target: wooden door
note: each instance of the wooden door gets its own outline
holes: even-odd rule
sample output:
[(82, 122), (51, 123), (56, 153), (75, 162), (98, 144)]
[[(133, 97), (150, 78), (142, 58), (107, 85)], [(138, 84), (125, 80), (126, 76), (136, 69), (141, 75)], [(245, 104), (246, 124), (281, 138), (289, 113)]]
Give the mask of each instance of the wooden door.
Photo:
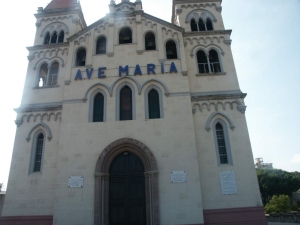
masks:
[(134, 154), (128, 152), (124, 152), (115, 158), (111, 165), (110, 170), (110, 180), (109, 187), (110, 185), (109, 208), (109, 217), (110, 225), (146, 225), (145, 193), (145, 187), (144, 168), (143, 164), (139, 158)]

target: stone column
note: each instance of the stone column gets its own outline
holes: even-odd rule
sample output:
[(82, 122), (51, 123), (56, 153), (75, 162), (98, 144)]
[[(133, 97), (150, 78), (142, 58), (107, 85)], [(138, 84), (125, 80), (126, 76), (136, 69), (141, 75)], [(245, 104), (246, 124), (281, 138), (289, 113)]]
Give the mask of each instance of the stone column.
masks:
[(86, 63), (86, 67), (92, 67), (92, 60), (94, 52), (93, 45), (94, 47), (94, 34), (95, 32), (90, 31), (88, 40), (87, 41), (87, 48)]
[(183, 76), (187, 76), (188, 74), (186, 59), (185, 50), (183, 39), (183, 36), (180, 32), (179, 37), (179, 42), (180, 54), (181, 62), (182, 74)]
[(137, 31), (137, 52), (138, 54), (142, 54), (144, 50), (143, 47), (143, 39), (144, 41), (143, 34), (141, 20), (141, 15), (136, 15)]
[(111, 57), (114, 55), (114, 17), (110, 17), (109, 20), (109, 33), (108, 37), (109, 37), (107, 41), (107, 54), (110, 58)]
[(71, 74), (73, 66), (74, 52), (74, 45), (75, 45), (74, 41), (71, 41), (69, 47), (68, 55), (66, 65), (66, 71), (65, 75), (66, 73), (65, 80), (65, 85), (69, 85), (71, 81), (72, 77), (72, 74)]
[(159, 52), (159, 59), (160, 63), (163, 63), (164, 62), (166, 58), (165, 53), (165, 48), (163, 40), (162, 32), (162, 28), (160, 24), (158, 22), (157, 27), (157, 44)]

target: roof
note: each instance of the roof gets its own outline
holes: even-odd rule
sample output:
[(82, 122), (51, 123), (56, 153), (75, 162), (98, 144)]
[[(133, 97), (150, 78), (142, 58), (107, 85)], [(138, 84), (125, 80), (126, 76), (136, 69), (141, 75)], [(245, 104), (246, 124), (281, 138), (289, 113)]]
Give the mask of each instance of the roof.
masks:
[(65, 8), (69, 8), (74, 7), (75, 3), (75, 0), (52, 0), (46, 7), (45, 9), (47, 10), (48, 9), (52, 9)]

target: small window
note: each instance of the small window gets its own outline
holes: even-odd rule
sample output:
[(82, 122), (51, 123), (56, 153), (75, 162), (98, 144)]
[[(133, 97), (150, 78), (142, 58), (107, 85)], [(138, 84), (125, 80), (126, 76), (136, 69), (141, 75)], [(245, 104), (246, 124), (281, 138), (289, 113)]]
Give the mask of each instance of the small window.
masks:
[(60, 43), (64, 42), (64, 31), (61, 31), (58, 38), (58, 43)]
[(43, 63), (40, 69), (39, 78), (38, 83), (39, 81), (38, 86), (41, 87), (46, 86), (47, 84), (48, 68), (48, 64), (44, 63), (44, 65)]
[(99, 37), (97, 41), (96, 52), (96, 54), (106, 54), (106, 38), (104, 37)]
[(78, 49), (76, 57), (76, 66), (85, 66), (86, 62), (86, 50), (83, 48), (79, 48), (81, 49)]
[(195, 20), (196, 19), (192, 19), (191, 22), (191, 31), (199, 31), (198, 25)]
[(54, 32), (51, 38), (51, 44), (56, 43), (57, 43), (58, 35), (57, 37), (57, 32)]
[(57, 85), (57, 81), (58, 75), (59, 64), (56, 62), (51, 65), (48, 78), (47, 83), (48, 86), (53, 86)]
[(145, 49), (148, 50), (156, 50), (155, 36), (152, 32), (148, 32), (145, 36)]
[(220, 164), (228, 164), (228, 157), (227, 152), (225, 139), (224, 134), (223, 126), (219, 123), (217, 123), (215, 128), (216, 130), (216, 136), (218, 148), (219, 156), (220, 160)]
[(199, 20), (199, 25), (198, 23), (199, 29), (199, 31), (206, 31), (206, 28), (204, 23), (201, 17)]
[(206, 54), (204, 53), (206, 52), (200, 51), (197, 52), (197, 57), (198, 65), (199, 73), (209, 73), (208, 63)]
[(210, 50), (209, 53), (209, 59), (211, 72), (216, 73), (221, 72), (221, 70), (218, 54), (215, 50)]
[(176, 43), (173, 41), (171, 40), (167, 42), (166, 45), (166, 49), (167, 59), (177, 59), (177, 50)]
[(42, 158), (43, 152), (44, 140), (44, 136), (41, 132), (41, 134), (39, 134), (37, 138), (35, 152), (34, 165), (33, 172), (40, 172), (41, 170)]
[(206, 25), (207, 31), (213, 30), (213, 28), (211, 20), (208, 18), (207, 17)]
[(120, 92), (120, 120), (132, 120), (132, 90), (127, 86), (125, 86)]
[(49, 44), (50, 42), (50, 33), (48, 32), (45, 37), (44, 44)]
[(102, 122), (104, 121), (103, 117), (104, 119), (104, 96), (100, 93), (99, 93), (95, 96), (94, 100), (93, 117), (93, 122)]
[(120, 31), (119, 36), (119, 44), (123, 44), (132, 43), (132, 32), (130, 28), (126, 27), (124, 29), (123, 27)]
[(156, 90), (152, 89), (149, 93), (148, 96), (149, 112), (149, 119), (155, 119), (160, 118), (160, 107), (159, 98), (159, 94)]

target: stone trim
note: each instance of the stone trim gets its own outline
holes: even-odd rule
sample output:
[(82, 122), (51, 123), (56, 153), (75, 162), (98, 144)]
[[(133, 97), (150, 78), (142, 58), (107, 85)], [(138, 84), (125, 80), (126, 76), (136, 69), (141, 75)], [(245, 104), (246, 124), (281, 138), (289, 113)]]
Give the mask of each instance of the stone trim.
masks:
[(115, 141), (105, 148), (100, 155), (96, 165), (95, 174), (95, 187), (94, 210), (94, 225), (100, 225), (109, 224), (109, 169), (111, 164), (115, 157), (125, 151), (131, 152), (137, 155), (144, 164), (145, 172), (146, 206), (146, 210), (147, 224), (156, 225), (160, 225), (159, 218), (159, 205), (158, 182), (158, 169), (156, 161), (154, 156), (148, 147), (142, 143), (136, 140), (129, 138), (123, 138)]
[(51, 214), (50, 216), (46, 215), (44, 216), (16, 216), (4, 217), (0, 217), (0, 224), (3, 225), (29, 225), (27, 224), (34, 225), (42, 225), (40, 224), (47, 225), (52, 225), (53, 223), (53, 217)]
[(227, 224), (234, 225), (239, 225), (243, 224), (252, 225), (266, 225), (268, 224), (264, 213), (264, 208), (259, 206), (257, 207), (242, 207), (238, 208), (218, 209), (203, 210), (204, 215), (204, 219), (205, 225), (229, 225)]
[(200, 36), (217, 35), (228, 35), (230, 36), (232, 32), (232, 30), (214, 30), (212, 31), (198, 31), (188, 32), (184, 32), (183, 36), (185, 37), (196, 36)]
[(235, 99), (246, 99), (244, 98), (248, 95), (247, 94), (242, 92), (239, 90), (235, 91), (225, 91), (207, 92), (201, 92), (191, 93), (191, 101), (194, 102), (205, 101), (216, 100)]
[(40, 122), (40, 123), (33, 127), (30, 131), (27, 137), (26, 138), (27, 142), (29, 142), (31, 138), (31, 134), (32, 134), (34, 130), (40, 127), (42, 127), (46, 130), (45, 134), (48, 134), (44, 136), (46, 137), (47, 135), (47, 139), (50, 141), (52, 138), (52, 132), (49, 126), (46, 124), (42, 122)]
[(217, 73), (199, 73), (195, 75), (199, 77), (204, 76), (213, 76), (226, 75), (226, 72), (219, 72)]
[(62, 110), (62, 107), (63, 103), (61, 102), (55, 102), (53, 103), (48, 103), (38, 104), (22, 105), (18, 108), (15, 108), (14, 111), (18, 113), (34, 112), (49, 111), (53, 111)]
[(54, 49), (62, 47), (69, 47), (69, 42), (65, 42), (61, 43), (51, 44), (40, 45), (28, 47), (27, 48), (28, 51), (40, 50), (47, 49)]

